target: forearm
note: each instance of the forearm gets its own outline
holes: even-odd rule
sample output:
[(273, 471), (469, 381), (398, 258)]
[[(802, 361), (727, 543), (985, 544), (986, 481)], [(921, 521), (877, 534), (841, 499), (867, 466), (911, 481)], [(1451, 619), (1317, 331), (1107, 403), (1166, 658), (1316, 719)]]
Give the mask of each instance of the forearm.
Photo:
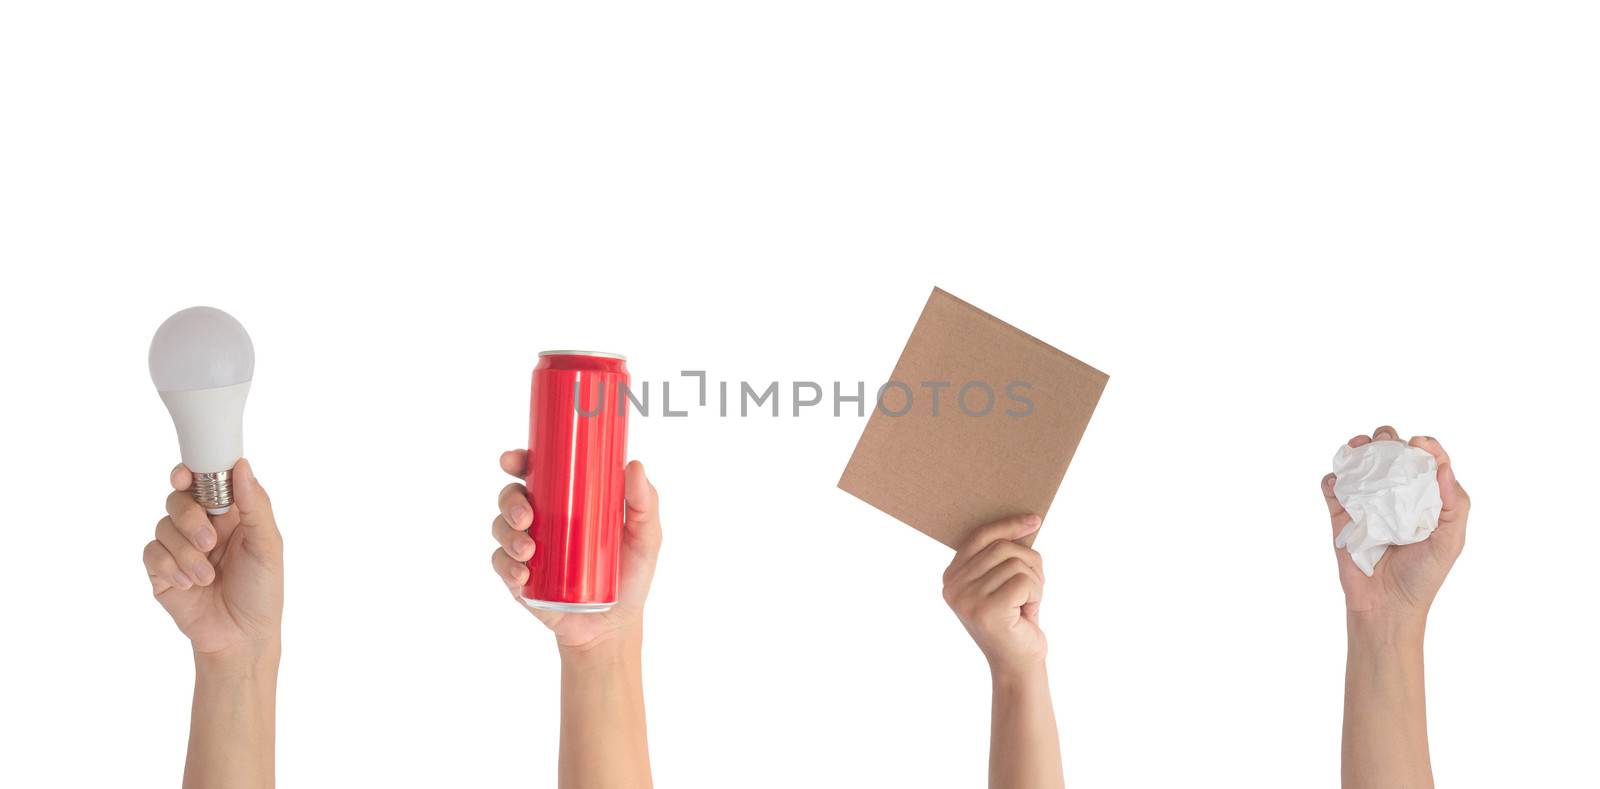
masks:
[(255, 789), (274, 785), (275, 697), (280, 648), (276, 640), (247, 654), (195, 655), (196, 677), (184, 786), (194, 789), (217, 787)]
[(562, 649), (561, 730), (558, 785), (563, 789), (637, 789), (651, 786), (641, 674), (640, 639), (635, 635), (580, 650)]
[(1045, 668), (1042, 663), (1029, 669), (1013, 671), (994, 670), (993, 677), (989, 782), (990, 789), (1039, 789), (1063, 786), (1060, 745)]
[(1348, 618), (1348, 648), (1342, 758), (1343, 785), (1348, 789), (1368, 787), (1403, 789), (1433, 786), (1427, 739), (1423, 667), (1423, 619), (1403, 621), (1367, 618), (1351, 613)]

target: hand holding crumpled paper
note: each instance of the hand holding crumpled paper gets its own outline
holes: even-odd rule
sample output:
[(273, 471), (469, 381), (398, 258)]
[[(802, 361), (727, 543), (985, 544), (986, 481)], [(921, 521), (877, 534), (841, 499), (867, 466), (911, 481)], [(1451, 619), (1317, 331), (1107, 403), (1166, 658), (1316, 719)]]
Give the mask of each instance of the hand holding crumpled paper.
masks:
[(1351, 519), (1336, 537), (1335, 545), (1348, 551), (1354, 563), (1367, 576), (1372, 576), (1376, 565), (1390, 545), (1407, 545), (1425, 540), (1436, 529), (1441, 509), (1437, 461), (1429, 452), (1397, 440), (1378, 440), (1356, 447), (1342, 446), (1333, 458), (1334, 494)]

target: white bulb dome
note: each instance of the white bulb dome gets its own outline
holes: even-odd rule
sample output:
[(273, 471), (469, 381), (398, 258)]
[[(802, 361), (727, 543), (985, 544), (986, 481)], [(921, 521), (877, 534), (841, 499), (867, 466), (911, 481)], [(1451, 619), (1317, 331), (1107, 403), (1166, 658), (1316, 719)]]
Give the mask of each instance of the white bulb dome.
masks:
[(171, 316), (158, 328), (149, 350), (150, 375), (173, 420), (183, 462), (195, 476), (194, 497), (213, 514), (224, 513), (231, 502), (231, 485), (227, 473), (243, 454), (243, 412), (254, 371), (254, 348), (243, 326), (226, 312), (210, 307), (190, 307)]
[(230, 315), (216, 308), (200, 306), (185, 309), (169, 317), (158, 329), (150, 345), (149, 366), (151, 377), (159, 392), (180, 392), (218, 388), (249, 382), (253, 376), (254, 358), (253, 345), (243, 326)]

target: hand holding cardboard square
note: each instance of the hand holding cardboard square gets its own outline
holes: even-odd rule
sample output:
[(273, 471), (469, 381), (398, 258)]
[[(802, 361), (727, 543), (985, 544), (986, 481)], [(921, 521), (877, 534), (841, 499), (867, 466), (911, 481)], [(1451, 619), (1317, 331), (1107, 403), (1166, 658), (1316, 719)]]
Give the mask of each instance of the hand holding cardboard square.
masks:
[[(905, 386), (886, 389), (881, 406), (874, 409), (840, 480), (838, 487), (947, 545), (956, 548), (973, 529), (1012, 514), (1047, 513), (1109, 376), (935, 287), (890, 378)], [(968, 382), (982, 382), (994, 393), (993, 406), (983, 413), (987, 398), (982, 388)], [(938, 390), (922, 382), (949, 382)]]

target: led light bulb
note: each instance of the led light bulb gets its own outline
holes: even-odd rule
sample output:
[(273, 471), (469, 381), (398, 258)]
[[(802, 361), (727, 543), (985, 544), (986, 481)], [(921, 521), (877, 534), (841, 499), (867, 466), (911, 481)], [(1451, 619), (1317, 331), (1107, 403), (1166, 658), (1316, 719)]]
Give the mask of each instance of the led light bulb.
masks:
[(225, 513), (232, 504), (230, 471), (243, 454), (243, 411), (253, 374), (254, 356), (252, 343), (242, 324), (222, 310), (204, 306), (185, 309), (172, 315), (158, 329), (149, 348), (149, 369), (154, 383), (173, 420), (179, 440), (181, 459), (194, 475), (193, 496), (213, 515)]

